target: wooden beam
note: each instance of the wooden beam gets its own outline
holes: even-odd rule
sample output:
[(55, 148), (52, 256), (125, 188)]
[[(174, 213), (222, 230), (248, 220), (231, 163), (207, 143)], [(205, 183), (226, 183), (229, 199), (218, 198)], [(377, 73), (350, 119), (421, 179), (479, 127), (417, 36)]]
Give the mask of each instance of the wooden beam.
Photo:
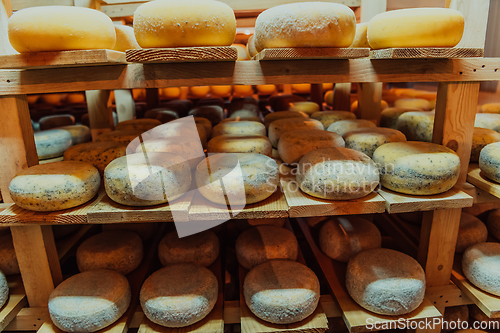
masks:
[(311, 92), (310, 97), (311, 95), (311, 101), (317, 104), (319, 104), (318, 105), (320, 109), (318, 110), (322, 111), (323, 101), (323, 88), (322, 84), (312, 84), (311, 87)]
[(346, 111), (350, 111), (351, 107), (351, 101), (350, 97), (351, 93), (351, 83), (335, 83), (333, 93), (334, 93), (333, 100), (333, 109), (336, 110)]
[(119, 122), (133, 119), (135, 116), (135, 103), (132, 94), (130, 90), (123, 89), (114, 90), (115, 101), (117, 117)]
[(108, 103), (110, 92), (109, 90), (88, 90), (85, 92), (89, 114), (89, 118), (92, 137), (95, 140), (96, 137), (103, 133), (111, 131), (114, 127), (114, 125), (111, 106), (109, 107)]

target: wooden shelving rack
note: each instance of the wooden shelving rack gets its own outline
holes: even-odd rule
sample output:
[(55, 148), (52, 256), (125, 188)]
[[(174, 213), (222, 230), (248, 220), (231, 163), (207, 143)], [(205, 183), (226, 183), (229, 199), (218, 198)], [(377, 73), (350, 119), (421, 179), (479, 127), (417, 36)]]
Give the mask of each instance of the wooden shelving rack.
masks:
[[(433, 142), (450, 147), (459, 155), (462, 165), (458, 186), (450, 192), (433, 198), (417, 198), (399, 195), (383, 189), (369, 198), (345, 205), (329, 202), (314, 202), (306, 196), (299, 198), (284, 192), (276, 192), (267, 203), (244, 208), (239, 218), (300, 217), (319, 215), (425, 211), (418, 245), (413, 246), (413, 251), (426, 272), (427, 288), (426, 317), (436, 317), (446, 306), (484, 302), (484, 298), (473, 296), (453, 272), (453, 280), (458, 286), (450, 284), (461, 209), (472, 205), (472, 198), (461, 189), (467, 180), (497, 197), (500, 192), (495, 186), (482, 186), (474, 170), (468, 168), (475, 114), (480, 81), (500, 81), (500, 58), (489, 58), (341, 59), (321, 59), (266, 61), (163, 63), (144, 64), (123, 62), (122, 55), (106, 53), (106, 57), (94, 63), (78, 63), (75, 68), (69, 63), (55, 63), (43, 58), (33, 66), (12, 65), (9, 69), (0, 69), (0, 189), (4, 202), (0, 207), (0, 222), (10, 226), (20, 267), (23, 284), (11, 289), (11, 301), (0, 313), (0, 331), (11, 322), (10, 329), (51, 333), (56, 331), (50, 324), (46, 308), (49, 295), (62, 278), (59, 260), (66, 254), (57, 252), (49, 224), (80, 223), (86, 224), (130, 222), (169, 221), (168, 208), (131, 209), (114, 205), (102, 192), (93, 202), (73, 210), (46, 214), (26, 213), (13, 206), (8, 189), (9, 182), (19, 170), (38, 164), (26, 94), (80, 91), (86, 90), (93, 135), (108, 129), (97, 120), (109, 119), (106, 108), (100, 107), (112, 89), (157, 88), (200, 85), (245, 85), (311, 83), (316, 96), (321, 96), (320, 84), (334, 81), (340, 91), (349, 91), (350, 82), (360, 83), (359, 102), (362, 119), (377, 119), (380, 111), (381, 82), (439, 82)], [(467, 24), (463, 39), (457, 47), (483, 50), (489, 0), (447, 0), (447, 4), (463, 11)], [(77, 5), (100, 9), (112, 17), (131, 15), (140, 3), (135, 0), (56, 0), (50, 4)], [(219, 208), (208, 205), (200, 198), (194, 195), (185, 199), (177, 208), (186, 221), (220, 217)], [(327, 318), (343, 317), (352, 331), (363, 331), (362, 327), (345, 307), (347, 301), (333, 292), (334, 296), (326, 295), (320, 300)], [(6, 18), (15, 10), (40, 4), (36, 0), (16, 1), (3, 0), (0, 7), (0, 55), (8, 55), (11, 50), (7, 37)], [(132, 308), (118, 330), (114, 325), (109, 331), (124, 333), (128, 327), (139, 328), (139, 332), (156, 332), (146, 325), (141, 312)], [(258, 10), (284, 3), (280, 0), (253, 1), (224, 0), (236, 10)], [(241, 323), (238, 304), (225, 301), (223, 309), (225, 323)], [(385, 9), (385, 0), (351, 0), (343, 2), (351, 6), (366, 6)], [(496, 316), (499, 306), (479, 306), (489, 316)], [(365, 12), (362, 20), (367, 21), (380, 9)], [(66, 250), (79, 241), (77, 237), (66, 245)], [(287, 179), (282, 179), (282, 185), (287, 185)], [(28, 301), (30, 308), (23, 308)]]

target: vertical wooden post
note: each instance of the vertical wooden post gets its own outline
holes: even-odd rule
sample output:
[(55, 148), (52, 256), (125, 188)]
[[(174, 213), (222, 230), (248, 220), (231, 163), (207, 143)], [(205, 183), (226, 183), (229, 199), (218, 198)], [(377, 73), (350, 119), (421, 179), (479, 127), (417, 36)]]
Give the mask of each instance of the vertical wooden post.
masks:
[(147, 109), (151, 109), (156, 108), (159, 106), (159, 89), (155, 88), (147, 88), (146, 91), (146, 99)]
[(10, 0), (2, 0), (2, 3), (0, 5), (0, 54), (14, 54), (19, 53), (14, 50), (9, 41), (8, 36), (8, 19), (12, 13), (12, 8)]
[(99, 135), (103, 133), (111, 131), (114, 126), (111, 107), (109, 107), (108, 103), (110, 91), (106, 90), (93, 90), (89, 91), (85, 91), (86, 95), (87, 104), (89, 112), (89, 118), (91, 130), (92, 138), (95, 139)]
[(319, 110), (322, 111), (323, 109), (323, 85), (321, 84), (311, 84), (311, 101), (319, 105)]
[(335, 83), (333, 93), (334, 94), (333, 99), (333, 109), (341, 111), (350, 111), (351, 107), (351, 101), (350, 97), (351, 91), (351, 83)]
[(135, 116), (135, 105), (131, 91), (124, 89), (114, 90), (116, 110), (118, 121), (119, 122), (133, 119)]
[(286, 94), (292, 94), (292, 85), (290, 84), (284, 84), (283, 87), (283, 93)]

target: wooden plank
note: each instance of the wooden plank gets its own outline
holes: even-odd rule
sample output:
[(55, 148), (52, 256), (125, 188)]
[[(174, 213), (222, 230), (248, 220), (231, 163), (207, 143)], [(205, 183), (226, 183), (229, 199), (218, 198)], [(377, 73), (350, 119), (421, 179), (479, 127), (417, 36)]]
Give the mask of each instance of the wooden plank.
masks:
[(382, 110), (381, 106), (382, 94), (382, 85), (381, 81), (376, 83), (359, 83), (358, 98), (358, 109), (357, 114), (359, 118), (369, 120), (377, 124), (380, 118), (380, 114)]
[(371, 60), (372, 59), (421, 59), (442, 58), (447, 59), (459, 58), (484, 57), (484, 48), (462, 48), (391, 48), (376, 50), (371, 50), (369, 54)]
[(18, 52), (13, 49), (10, 43), (8, 37), (8, 19), (12, 14), (12, 8), (10, 0), (2, 0), (0, 3), (0, 55), (10, 54), (14, 54)]
[(252, 60), (264, 61), (269, 60), (296, 60), (319, 59), (352, 59), (368, 57), (369, 55), (369, 48), (332, 48), (324, 47), (326, 48), (314, 47), (299, 47), (297, 48), (274, 48), (264, 49), (252, 58)]
[(426, 298), (432, 303), (439, 309), (443, 309), (447, 307), (466, 305), (474, 304), (470, 298), (459, 288), (454, 284), (450, 283), (451, 284), (435, 287), (431, 287), (426, 289)]
[(458, 10), (464, 15), (465, 23), (464, 33), (460, 42), (456, 47), (476, 47), (483, 48), (485, 44), (485, 40), (490, 0), (446, 0), (446, 7)]
[(321, 84), (311, 84), (310, 97), (311, 101), (315, 103), (319, 106), (319, 111), (323, 111), (323, 85)]
[(328, 257), (318, 248), (307, 224), (303, 219), (297, 219), (300, 227), (313, 253), (319, 264), (328, 283), (329, 288), (334, 295), (343, 313), (344, 322), (351, 333), (368, 332), (367, 326), (371, 320), (380, 324), (393, 322), (395, 324), (398, 320), (419, 322), (433, 318), (438, 318), (442, 317), (441, 313), (435, 308), (426, 297), (422, 304), (415, 310), (408, 314), (400, 316), (387, 316), (376, 314), (366, 310), (357, 304), (349, 295), (345, 286), (345, 275), (346, 265), (342, 263), (332, 260)]
[(10, 323), (5, 329), (5, 331), (29, 331), (38, 330), (47, 319), (49, 316), (48, 309), (44, 307), (32, 308), (26, 307), (21, 309), (17, 315)]
[(350, 95), (351, 93), (351, 83), (336, 83), (334, 86), (334, 91), (333, 89), (334, 94), (333, 101), (333, 110), (337, 110), (350, 111), (351, 107)]
[(458, 208), (471, 207), (473, 204), (473, 197), (455, 187), (446, 192), (435, 195), (421, 196), (398, 193), (384, 188), (378, 189), (378, 194), (386, 200), (386, 211), (391, 214), (395, 213), (399, 213), (419, 211), (427, 211), (437, 209)]
[(337, 201), (321, 199), (313, 197), (301, 191), (298, 186), (295, 180), (288, 178), (282, 178), (281, 184), (284, 191), (285, 197), (289, 207), (289, 217), (305, 217), (318, 216), (341, 215), (362, 214), (381, 213), (385, 211), (385, 200), (375, 192), (373, 192), (365, 197), (355, 200)]
[(242, 208), (240, 212), (232, 212), (227, 206), (214, 203), (206, 199), (198, 192), (196, 193), (190, 208), (189, 211), (189, 220), (221, 220), (259, 218), (277, 218), (288, 217), (288, 206), (284, 195), (279, 189), (268, 198), (260, 202), (253, 204), (249, 204)]
[(134, 119), (135, 115), (135, 105), (132, 94), (130, 90), (122, 89), (114, 90), (116, 110), (117, 115), (118, 119), (118, 122)]
[(93, 66), (104, 65), (125, 64), (125, 53), (118, 51), (102, 49), (96, 50), (80, 50), (53, 52), (38, 52), (18, 54), (0, 55), (0, 69), (19, 69), (30, 68), (35, 69), (57, 67)]
[(99, 224), (114, 223), (129, 223), (152, 222), (173, 222), (175, 217), (175, 222), (184, 222), (188, 221), (188, 214), (194, 191), (190, 191), (180, 198), (169, 204), (160, 205), (148, 207), (138, 207), (121, 205), (111, 200), (107, 195), (103, 195), (96, 204), (89, 209), (87, 215), (87, 222)]
[(500, 184), (485, 177), (481, 171), (477, 163), (471, 163), (468, 168), (467, 181), (490, 194), (500, 199)]
[(3, 331), (9, 324), (17, 315), (21, 309), (27, 306), (27, 300), (22, 280), (20, 275), (16, 275), (7, 277), (7, 281), (9, 286), (9, 297), (5, 305), (1, 308), (0, 315), (0, 331)]
[(215, 46), (211, 47), (189, 47), (167, 48), (134, 49), (126, 50), (126, 59), (128, 62), (149, 63), (194, 62), (208, 62), (231, 61), (236, 61), (238, 57), (238, 52), (236, 48), (232, 46)]
[(110, 90), (87, 90), (85, 92), (89, 116), (90, 127), (93, 140), (95, 140), (99, 135), (110, 131), (114, 128), (114, 124), (111, 106), (109, 102)]

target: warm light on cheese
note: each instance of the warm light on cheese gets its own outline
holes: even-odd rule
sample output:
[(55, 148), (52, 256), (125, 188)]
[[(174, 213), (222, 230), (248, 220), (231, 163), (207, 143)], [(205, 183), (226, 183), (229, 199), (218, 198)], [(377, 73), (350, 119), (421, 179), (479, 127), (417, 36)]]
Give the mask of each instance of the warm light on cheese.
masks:
[(132, 27), (123, 25), (115, 25), (116, 41), (115, 45), (113, 48), (113, 50), (124, 52), (129, 49), (141, 49), (135, 38), (134, 31)]

